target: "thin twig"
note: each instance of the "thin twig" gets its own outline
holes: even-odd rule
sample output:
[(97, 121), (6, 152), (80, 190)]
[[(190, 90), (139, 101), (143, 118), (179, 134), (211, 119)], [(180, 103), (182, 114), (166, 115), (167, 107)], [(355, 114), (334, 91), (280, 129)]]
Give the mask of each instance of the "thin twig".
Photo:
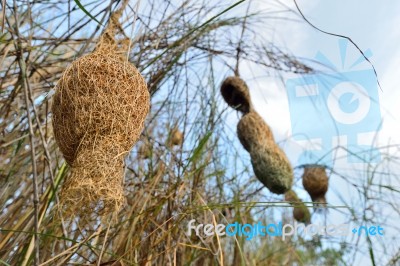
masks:
[(352, 43), (360, 53), (366, 61), (370, 64), (373, 69), (376, 79), (376, 81), (380, 89), (382, 90), (378, 77), (377, 71), (372, 63), (364, 53), (361, 49), (350, 37), (343, 35), (328, 32), (319, 28), (310, 22), (305, 16), (302, 12), (298, 5), (296, 0), (293, 0), (296, 6), (296, 8), (305, 22), (315, 29), (325, 34), (329, 35), (346, 39)]
[(102, 248), (99, 255), (98, 260), (97, 266), (100, 266), (101, 264), (102, 256), (104, 252), (107, 241), (109, 231), (111, 224), (111, 215), (110, 218), (108, 222), (108, 225), (106, 233), (104, 239), (103, 243)]
[(22, 84), (24, 91), (24, 95), (28, 121), (29, 129), (29, 133), (31, 152), (31, 157), (33, 181), (33, 193), (34, 215), (34, 230), (35, 234), (33, 236), (35, 243), (35, 249), (34, 264), (38, 266), (40, 259), (39, 238), (37, 234), (39, 230), (38, 216), (39, 206), (38, 186), (37, 173), (37, 169), (36, 160), (34, 129), (33, 125), (30, 110), (29, 91), (29, 86), (26, 71), (26, 66), (24, 56), (22, 50), (22, 46), (19, 33), (18, 20), (18, 12), (17, 8), (16, 1), (14, 0), (14, 4), (15, 26), (16, 39), (14, 43), (16, 46), (15, 48), (18, 52), (18, 61), (20, 69), (20, 77), (22, 80)]
[(6, 5), (6, 0), (2, 0), (2, 14), (1, 29), (1, 33), (4, 33), (5, 19), (6, 13), (5, 15)]

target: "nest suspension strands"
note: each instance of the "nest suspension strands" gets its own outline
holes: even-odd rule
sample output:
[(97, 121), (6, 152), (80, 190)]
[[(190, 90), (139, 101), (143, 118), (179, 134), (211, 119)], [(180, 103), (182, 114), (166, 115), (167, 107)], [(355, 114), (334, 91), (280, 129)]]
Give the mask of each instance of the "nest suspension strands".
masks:
[(289, 161), (285, 154), (275, 142), (272, 132), (269, 127), (261, 117), (254, 109), (252, 104), (248, 87), (244, 81), (238, 77), (229, 77), (221, 84), (221, 94), (229, 106), (243, 113), (243, 117), (240, 120), (237, 126), (237, 132), (239, 140), (245, 149), (250, 153), (252, 166), (256, 177), (272, 192), (278, 194), (283, 194), (291, 188), (293, 181), (293, 171)]
[(144, 121), (149, 109), (149, 102), (150, 98), (146, 83), (136, 67), (129, 63), (126, 56), (129, 40), (117, 41), (116, 35), (119, 24), (118, 20), (125, 5), (118, 11), (111, 16), (110, 24), (101, 37), (96, 49), (91, 53), (76, 60), (65, 70), (57, 84), (52, 108), (54, 133), (56, 141), (67, 162), (71, 167), (71, 173), (66, 179), (61, 194), (61, 207), (67, 214), (82, 215), (94, 212), (102, 214), (119, 210), (124, 201), (122, 182), (123, 176), (124, 157), (138, 140), (144, 125)]
[(325, 166), (319, 165), (305, 165), (304, 168), (304, 172), (302, 178), (303, 187), (307, 191), (315, 205), (315, 210), (321, 210), (321, 208), (325, 207), (327, 202), (325, 196), (327, 192), (328, 188), (328, 182), (329, 182)]

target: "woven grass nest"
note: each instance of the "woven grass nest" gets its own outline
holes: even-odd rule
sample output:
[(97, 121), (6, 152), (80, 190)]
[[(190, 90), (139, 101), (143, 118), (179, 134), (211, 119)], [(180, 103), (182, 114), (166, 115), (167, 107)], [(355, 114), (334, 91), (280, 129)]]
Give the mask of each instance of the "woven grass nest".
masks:
[(251, 101), (250, 96), (249, 90), (246, 83), (239, 77), (232, 76), (225, 79), (221, 86), (221, 93), (224, 99), (228, 104), (231, 107), (243, 113), (247, 113), (253, 109)]
[(310, 224), (311, 220), (311, 215), (306, 205), (299, 199), (297, 195), (293, 190), (289, 190), (289, 191), (285, 193), (285, 200), (290, 202), (293, 207), (293, 217), (296, 221), (301, 222), (307, 224), (305, 225)]
[(238, 137), (245, 150), (249, 152), (251, 157), (251, 161), (255, 175), (271, 192), (278, 194), (282, 194), (286, 192), (291, 188), (293, 181), (293, 171), (289, 161), (285, 154), (275, 142), (272, 132), (269, 127), (259, 114), (254, 109), (252, 104), (248, 87), (244, 81), (238, 77), (229, 77), (221, 84), (221, 93), (228, 105), (244, 114), (237, 125), (237, 131)]
[(128, 62), (126, 55), (122, 56), (119, 47), (113, 37), (112, 25), (102, 37), (94, 52), (76, 60), (65, 70), (57, 84), (52, 107), (54, 132), (56, 141), (65, 159), (72, 169), (64, 184), (60, 198), (62, 207), (70, 212), (82, 214), (94, 211), (103, 213), (119, 210), (124, 201), (123, 190), (123, 172), (124, 158), (138, 139), (143, 129), (145, 118), (149, 110), (149, 102), (150, 98), (145, 81), (135, 66)]
[(320, 209), (322, 207), (326, 206), (327, 201), (325, 196), (327, 192), (328, 188), (328, 184), (329, 182), (325, 167), (320, 165), (308, 165), (304, 167), (304, 172), (302, 178), (303, 186), (310, 196), (312, 200), (315, 204), (316, 209)]

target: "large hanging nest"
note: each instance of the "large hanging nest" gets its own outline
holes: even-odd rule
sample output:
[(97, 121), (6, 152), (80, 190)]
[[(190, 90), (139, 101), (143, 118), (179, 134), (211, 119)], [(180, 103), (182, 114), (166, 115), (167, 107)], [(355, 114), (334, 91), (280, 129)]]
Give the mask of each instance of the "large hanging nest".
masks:
[(307, 225), (310, 224), (311, 220), (311, 215), (306, 205), (299, 199), (297, 195), (293, 190), (289, 190), (289, 191), (285, 193), (285, 201), (289, 201), (290, 203), (293, 207), (293, 217), (296, 221), (304, 223)]
[(275, 142), (272, 132), (269, 127), (261, 117), (254, 109), (251, 100), (248, 87), (246, 83), (241, 78), (234, 76), (225, 79), (221, 86), (221, 94), (229, 106), (243, 113), (243, 116), (237, 126), (237, 132), (239, 140), (245, 149), (250, 153), (252, 166), (256, 177), (272, 192), (278, 194), (283, 194), (291, 188), (293, 181), (293, 171), (289, 161), (284, 153)]
[(275, 142), (271, 131), (268, 126), (258, 113), (253, 111), (244, 115), (237, 125), (237, 133), (240, 141), (245, 149), (250, 153), (253, 169), (256, 176), (271, 192), (278, 194), (283, 194), (291, 188), (293, 181), (293, 171), (289, 161), (285, 154)]
[(304, 172), (302, 178), (302, 182), (305, 189), (309, 194), (312, 200), (315, 204), (315, 206), (318, 210), (318, 207), (324, 207), (327, 203), (325, 195), (326, 195), (328, 188), (328, 178), (325, 167), (320, 165), (306, 165), (304, 168)]
[(239, 77), (235, 76), (232, 76), (225, 79), (221, 86), (221, 93), (224, 99), (228, 104), (228, 105), (237, 110), (243, 113), (247, 113), (253, 109), (251, 103), (249, 90), (246, 83)]
[(274, 142), (274, 138), (271, 130), (261, 116), (257, 112), (253, 111), (244, 115), (240, 120), (237, 126), (237, 131), (238, 137), (243, 147), (249, 152), (257, 146), (258, 146), (262, 143)]
[(72, 169), (71, 173), (65, 181), (61, 196), (61, 206), (70, 213), (79, 214), (95, 211), (101, 213), (119, 210), (124, 201), (122, 182), (123, 176), (124, 157), (138, 140), (144, 125), (144, 121), (149, 109), (149, 94), (145, 81), (135, 66), (128, 62), (127, 57), (126, 43), (116, 42), (115, 37), (119, 14), (115, 14), (111, 19), (110, 25), (101, 38), (94, 52), (77, 59), (65, 70), (57, 84), (52, 108), (55, 139), (65, 159)]

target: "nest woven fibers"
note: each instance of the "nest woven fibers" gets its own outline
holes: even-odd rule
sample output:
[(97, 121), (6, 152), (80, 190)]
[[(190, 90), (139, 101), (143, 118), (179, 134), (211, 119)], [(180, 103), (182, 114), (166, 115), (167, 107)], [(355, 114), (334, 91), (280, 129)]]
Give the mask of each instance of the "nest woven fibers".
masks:
[(229, 106), (243, 113), (248, 113), (253, 109), (249, 90), (247, 85), (240, 77), (232, 76), (225, 79), (221, 86), (221, 93), (224, 99)]
[(54, 132), (56, 141), (67, 162), (71, 167), (71, 173), (66, 179), (61, 192), (60, 203), (62, 208), (67, 215), (83, 215), (94, 212), (102, 214), (117, 211), (121, 208), (125, 199), (123, 193), (123, 172), (124, 158), (138, 139), (143, 129), (145, 119), (149, 110), (150, 98), (146, 83), (137, 68), (127, 61), (126, 52), (115, 39), (115, 30), (118, 18), (113, 17), (108, 28), (102, 36), (94, 52), (77, 59), (65, 70), (57, 84), (52, 107)]
[(251, 111), (242, 117), (237, 126), (237, 133), (240, 141), (245, 149), (250, 153), (253, 169), (256, 176), (271, 192), (278, 194), (282, 194), (286, 192), (291, 188), (293, 181), (293, 171), (290, 163), (286, 155), (276, 143), (271, 130), (267, 124), (257, 112)]
[(325, 167), (320, 165), (307, 165), (304, 167), (304, 171), (302, 179), (303, 186), (310, 196), (313, 202), (317, 204), (315, 206), (318, 210), (318, 208), (325, 207), (327, 202), (325, 196), (328, 190), (328, 184), (329, 182)]
[(309, 224), (311, 221), (311, 215), (306, 205), (301, 201), (297, 195), (293, 190), (289, 190), (289, 191), (285, 193), (285, 200), (290, 202), (293, 207), (293, 217), (296, 221), (306, 223), (304, 224)]

